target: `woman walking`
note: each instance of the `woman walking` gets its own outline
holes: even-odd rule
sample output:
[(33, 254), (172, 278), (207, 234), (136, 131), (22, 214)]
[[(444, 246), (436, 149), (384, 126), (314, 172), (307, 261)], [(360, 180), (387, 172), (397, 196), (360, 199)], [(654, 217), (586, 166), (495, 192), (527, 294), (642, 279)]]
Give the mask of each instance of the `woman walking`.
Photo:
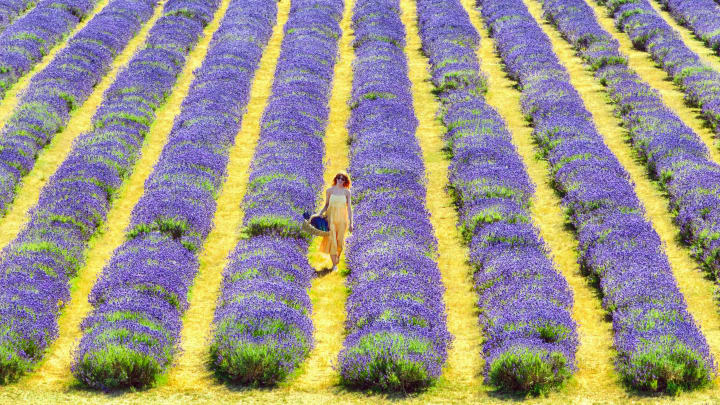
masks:
[(329, 232), (328, 236), (323, 237), (320, 247), (321, 252), (329, 254), (333, 263), (332, 271), (337, 270), (337, 265), (344, 246), (345, 230), (353, 231), (351, 201), (350, 180), (348, 174), (341, 172), (336, 174), (333, 180), (332, 186), (326, 190), (326, 201), (324, 206), (319, 215), (321, 215), (327, 212), (327, 217)]

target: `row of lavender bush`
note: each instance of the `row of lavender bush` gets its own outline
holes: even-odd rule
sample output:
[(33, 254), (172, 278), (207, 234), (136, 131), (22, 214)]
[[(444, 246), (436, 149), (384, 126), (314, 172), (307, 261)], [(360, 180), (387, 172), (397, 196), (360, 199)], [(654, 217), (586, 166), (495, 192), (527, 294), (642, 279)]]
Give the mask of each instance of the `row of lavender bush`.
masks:
[(417, 126), (405, 53), (405, 29), (400, 19), (398, 1), (358, 0), (353, 10), (354, 46), (355, 52), (353, 85), (350, 103), (352, 109), (348, 126), (350, 137), (350, 173), (353, 179), (354, 222), (360, 224), (347, 243), (347, 266), (350, 273), (346, 283), (350, 292), (347, 302), (346, 339), (339, 355), (339, 367), (342, 383), (352, 387), (408, 392), (428, 387), (441, 373), (451, 338), (447, 330), (443, 297), (444, 291), (438, 266), (434, 259), (437, 245), (425, 205), (425, 173), (421, 151), (415, 136)]
[(712, 0), (658, 0), (680, 24), (690, 29), (695, 35), (716, 52), (720, 52), (720, 5)]
[(645, 217), (627, 173), (604, 143), (579, 95), (569, 82), (568, 75), (553, 52), (550, 41), (529, 13), (522, 0), (481, 0), (482, 12), (509, 74), (522, 85), (522, 108), (534, 126), (533, 134), (551, 167), (554, 185), (562, 197), (570, 222), (577, 231), (580, 244), (580, 264), (592, 277), (598, 279), (603, 296), (603, 304), (612, 316), (618, 370), (625, 381), (633, 387), (642, 390), (675, 392), (707, 384), (716, 368), (706, 341), (688, 311), (683, 297), (678, 289), (659, 237)]
[(299, 224), (304, 211), (312, 211), (323, 182), (324, 135), (329, 112), (328, 105), (341, 30), (339, 24), (344, 8), (342, 0), (293, 0), (275, 72), (272, 92), (262, 118), (259, 139), (251, 165), (247, 189), (244, 201), (243, 238), (231, 253), (223, 275), (222, 291), (214, 317), (215, 331), (210, 351), (213, 367), (220, 376), (234, 383), (257, 385), (271, 385), (282, 381), (305, 359), (313, 345), (313, 327), (310, 317), (312, 308), (308, 292), (313, 271), (307, 260), (308, 240), (300, 232)]
[[(124, 48), (139, 29), (150, 17), (157, 0), (147, 0), (140, 2), (129, 0), (114, 0), (94, 17), (81, 31), (77, 33), (46, 67), (33, 78), (21, 97), (18, 105), (0, 133), (0, 215), (4, 214), (13, 200), (20, 180), (33, 168), (37, 155), (67, 123), (73, 110), (84, 103), (110, 67), (115, 56)], [(33, 36), (24, 32), (19, 32), (24, 41), (34, 42)], [(48, 24), (53, 25), (58, 23), (41, 19), (37, 24), (43, 27)], [(12, 44), (13, 53), (21, 49)], [(15, 29), (13, 25), (4, 35)], [(0, 50), (0, 62), (3, 55)]]
[(668, 74), (685, 93), (687, 102), (700, 108), (702, 115), (706, 121), (716, 132), (720, 132), (720, 72), (703, 63), (698, 55), (688, 48), (681, 38), (654, 9), (647, 0), (595, 0), (606, 6), (613, 17), (617, 26), (626, 33), (636, 47), (649, 53), (652, 57)]
[[(17, 378), (42, 357), (44, 349), (57, 336), (57, 313), (69, 299), (69, 282), (81, 265), (88, 241), (103, 221), (113, 192), (119, 186), (124, 173), (132, 167), (145, 130), (122, 131), (109, 128), (83, 135), (78, 139), (69, 155), (41, 192), (38, 203), (30, 213), (30, 221), (10, 245), (4, 250), (0, 267), (0, 381), (5, 382)], [(115, 0), (77, 36), (84, 38), (58, 57), (67, 63), (47, 72), (46, 94), (34, 93), (42, 100), (50, 100), (58, 95), (49, 87), (55, 72), (60, 78), (66, 76), (61, 69), (66, 69), (71, 78), (74, 64), (81, 67), (89, 63), (93, 54), (108, 55), (115, 53), (128, 42), (152, 14), (154, 2), (146, 0)], [(121, 82), (130, 77), (140, 78), (149, 77), (148, 70), (139, 57), (134, 59), (129, 69), (121, 73), (117, 80)], [(65, 82), (64, 87), (73, 87), (79, 91), (88, 91), (83, 81)], [(94, 59), (100, 65), (109, 64), (109, 57)], [(116, 102), (109, 91), (106, 104)], [(102, 117), (94, 116), (95, 123)], [(42, 108), (42, 103), (33, 104)], [(36, 126), (42, 122), (33, 121)]]
[(41, 0), (32, 10), (4, 30), (0, 36), (0, 99), (4, 98), (7, 90), (34, 67), (56, 45), (64, 39), (71, 30), (93, 10), (97, 0)]
[(35, 0), (4, 0), (0, 5), (0, 31), (5, 29), (20, 16), (30, 10), (38, 4)]
[[(116, 249), (91, 292), (90, 301), (95, 308), (82, 324), (84, 334), (76, 353), (72, 370), (75, 376), (89, 386), (102, 389), (149, 386), (168, 368), (178, 348), (182, 324), (181, 317), (188, 305), (188, 293), (198, 269), (197, 252), (210, 231), (217, 198), (225, 177), (230, 149), (234, 143), (249, 96), (250, 88), (264, 48), (272, 33), (277, 11), (276, 2), (272, 0), (236, 0), (231, 3), (210, 43), (206, 57), (198, 70), (154, 170), (145, 183), (144, 193), (134, 208), (126, 241)], [(193, 4), (184, 3), (182, 16), (175, 16), (178, 30), (167, 32), (169, 38), (183, 38), (155, 49), (190, 49), (210, 20), (220, 1)], [(176, 69), (160, 54), (151, 59), (159, 69)], [(150, 119), (136, 111), (138, 120)], [(113, 114), (115, 110), (108, 109), (105, 114)]]
[(692, 245), (696, 255), (717, 279), (720, 274), (720, 262), (718, 258), (720, 251), (720, 195), (720, 166), (709, 158), (707, 149), (697, 134), (684, 124), (680, 118), (662, 102), (661, 96), (638, 76), (634, 71), (625, 65), (626, 56), (620, 53), (617, 41), (599, 26), (591, 8), (581, 0), (544, 0), (543, 5), (547, 16), (595, 71), (595, 77), (606, 87), (611, 100), (630, 135), (633, 147), (643, 159), (652, 176), (658, 180), (668, 194), (676, 223), (680, 228), (684, 240)]
[(446, 135), (448, 149), (451, 153), (450, 184), (460, 216), (459, 226), (469, 245), (476, 290), (479, 296), (480, 322), (487, 336), (483, 346), (486, 381), (502, 390), (527, 392), (538, 394), (560, 385), (574, 372), (578, 340), (575, 323), (570, 314), (573, 298), (567, 282), (557, 271), (548, 257), (545, 245), (532, 223), (529, 208), (534, 190), (521, 159), (511, 141), (511, 136), (499, 114), (485, 102), (483, 95), (485, 88), (475, 52), (480, 39), (459, 0), (418, 0), (418, 19), (423, 48), (429, 58), (433, 84), (442, 105), (440, 116), (448, 131)]

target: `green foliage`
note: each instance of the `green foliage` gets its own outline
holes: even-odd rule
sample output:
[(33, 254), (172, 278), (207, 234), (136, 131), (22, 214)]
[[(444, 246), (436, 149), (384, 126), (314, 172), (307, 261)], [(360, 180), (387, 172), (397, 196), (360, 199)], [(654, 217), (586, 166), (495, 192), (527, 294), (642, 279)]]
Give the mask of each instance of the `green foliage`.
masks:
[(18, 251), (36, 252), (45, 251), (60, 256), (68, 265), (71, 275), (79, 268), (80, 263), (76, 257), (53, 242), (47, 241), (38, 241), (36, 242), (28, 242), (24, 243), (18, 247)]
[(307, 238), (307, 236), (302, 230), (298, 222), (286, 217), (270, 215), (256, 217), (249, 220), (242, 230), (243, 237), (251, 237), (263, 235), (276, 235), (284, 237)]
[(89, 378), (89, 381), (84, 381), (89, 385), (96, 388), (109, 389), (141, 388), (152, 387), (162, 370), (159, 363), (152, 356), (141, 353), (120, 345), (109, 344), (99, 350), (88, 353), (76, 364), (78, 374)]
[(645, 391), (665, 392), (674, 396), (685, 390), (690, 390), (702, 387), (709, 384), (710, 367), (699, 354), (680, 342), (667, 339), (657, 339), (652, 342), (648, 342), (643, 350), (639, 350), (636, 354), (625, 363), (621, 363), (620, 371), (626, 383), (637, 389)]
[(351, 362), (352, 365), (343, 369), (341, 375), (341, 383), (349, 387), (363, 389), (368, 388), (380, 391), (393, 392), (415, 392), (427, 388), (434, 382), (434, 378), (430, 376), (422, 361), (414, 360), (425, 353), (432, 347), (430, 342), (413, 338), (409, 338), (401, 334), (385, 333), (379, 333), (365, 336), (353, 347), (349, 348), (345, 356), (358, 358), (359, 362)]
[(212, 367), (220, 377), (234, 384), (258, 386), (273, 386), (287, 378), (290, 369), (287, 364), (295, 362), (298, 357), (287, 347), (283, 347), (274, 342), (260, 343), (239, 343), (232, 345), (223, 344), (216, 342), (210, 346), (210, 355), (212, 362)]
[(141, 224), (135, 226), (128, 232), (127, 237), (130, 239), (156, 231), (158, 231), (174, 239), (179, 240), (185, 248), (193, 252), (197, 251), (200, 247), (193, 241), (193, 237), (197, 237), (197, 232), (189, 232), (190, 227), (185, 219), (161, 217), (151, 223)]
[(543, 350), (533, 350), (523, 347), (510, 349), (498, 356), (491, 364), (488, 376), (489, 383), (496, 387), (501, 391), (536, 395), (546, 395), (550, 390), (559, 388), (572, 374), (566, 358), (561, 353), (555, 352), (549, 353)]
[(16, 351), (9, 347), (7, 343), (0, 346), (0, 384), (4, 385), (16, 381), (31, 368), (32, 363), (23, 357), (18, 355)]

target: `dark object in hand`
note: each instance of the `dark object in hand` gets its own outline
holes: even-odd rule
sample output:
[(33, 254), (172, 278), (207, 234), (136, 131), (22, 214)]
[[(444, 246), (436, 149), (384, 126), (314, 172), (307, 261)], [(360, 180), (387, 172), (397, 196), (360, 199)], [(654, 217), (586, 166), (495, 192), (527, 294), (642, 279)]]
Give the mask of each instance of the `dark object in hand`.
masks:
[(317, 215), (312, 216), (306, 211), (303, 215), (304, 219), (309, 221), (312, 226), (317, 229), (321, 231), (325, 231), (325, 232), (329, 231), (328, 221), (325, 217)]

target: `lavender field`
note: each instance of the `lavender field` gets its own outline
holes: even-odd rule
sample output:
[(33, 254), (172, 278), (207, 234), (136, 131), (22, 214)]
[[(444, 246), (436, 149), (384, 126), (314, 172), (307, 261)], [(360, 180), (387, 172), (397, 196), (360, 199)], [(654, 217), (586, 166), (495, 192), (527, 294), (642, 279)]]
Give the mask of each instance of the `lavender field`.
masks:
[[(0, 404), (329, 403), (684, 403), (720, 404), (720, 0), (22, 0), (0, 3)], [(302, 228), (303, 213), (321, 210), (325, 189), (340, 170), (352, 178), (354, 230), (347, 238), (338, 271), (330, 272), (330, 257), (320, 252), (320, 241)]]

